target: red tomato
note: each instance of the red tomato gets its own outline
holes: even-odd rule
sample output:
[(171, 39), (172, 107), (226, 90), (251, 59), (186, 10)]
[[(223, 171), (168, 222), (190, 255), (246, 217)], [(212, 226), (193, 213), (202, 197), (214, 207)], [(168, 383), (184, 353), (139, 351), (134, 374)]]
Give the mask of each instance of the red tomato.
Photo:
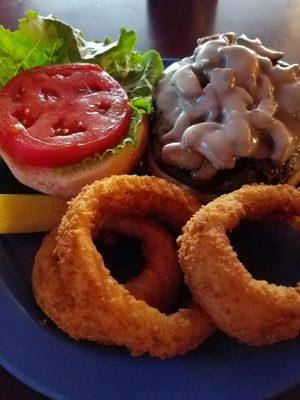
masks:
[(0, 92), (0, 147), (17, 161), (30, 165), (52, 167), (76, 163), (96, 153), (103, 153), (106, 149), (115, 147), (128, 131), (131, 113), (126, 92), (114, 79), (97, 65), (85, 64), (66, 64), (35, 68), (22, 72), (9, 81)]

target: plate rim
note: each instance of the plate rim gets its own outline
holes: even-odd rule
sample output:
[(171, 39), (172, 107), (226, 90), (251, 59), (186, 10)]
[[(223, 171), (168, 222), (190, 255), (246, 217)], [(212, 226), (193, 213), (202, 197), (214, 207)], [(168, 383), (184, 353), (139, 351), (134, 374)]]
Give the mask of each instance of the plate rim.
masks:
[[(25, 385), (38, 393), (47, 397), (54, 400), (75, 400), (48, 387), (43, 383), (41, 383), (35, 379), (32, 379), (29, 374), (23, 371), (10, 360), (6, 357), (5, 357), (1, 351), (1, 345), (0, 347), (0, 362), (1, 366), (13, 376), (20, 381)], [(19, 309), (21, 306), (5, 284), (1, 275), (0, 276), (0, 300), (4, 297), (6, 302), (10, 306), (5, 310), (8, 312)], [(274, 393), (270, 394), (265, 400), (269, 400), (274, 399), (278, 396), (285, 393), (286, 391), (291, 390), (296, 387), (300, 384), (300, 374), (299, 377), (292, 385), (288, 384), (284, 387), (281, 388)], [(165, 65), (169, 65), (170, 63), (178, 61), (178, 58), (163, 58)]]

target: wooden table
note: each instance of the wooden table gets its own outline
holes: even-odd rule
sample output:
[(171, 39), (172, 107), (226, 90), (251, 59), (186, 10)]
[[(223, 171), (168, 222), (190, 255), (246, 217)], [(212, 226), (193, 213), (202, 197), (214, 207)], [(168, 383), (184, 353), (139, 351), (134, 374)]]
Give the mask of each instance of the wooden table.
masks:
[[(216, 32), (234, 31), (238, 33), (245, 33), (251, 37), (260, 37), (264, 43), (284, 51), (289, 62), (300, 62), (300, 56), (300, 2), (296, 0), (250, 0), (246, 1), (236, 0), (111, 0), (6, 0), (1, 0), (0, 7), (0, 23), (11, 29), (16, 27), (18, 18), (21, 18), (27, 9), (38, 9), (41, 14), (45, 15), (50, 13), (81, 29), (87, 38), (92, 39), (110, 37), (115, 39), (118, 35), (118, 31), (121, 26), (132, 28), (139, 33), (139, 41), (137, 47), (142, 51), (154, 48), (158, 50), (163, 57), (179, 57), (189, 55), (194, 50), (196, 38)], [(20, 383), (0, 368), (0, 400), (30, 400), (45, 399)], [(278, 400), (300, 400), (300, 386), (279, 397)]]

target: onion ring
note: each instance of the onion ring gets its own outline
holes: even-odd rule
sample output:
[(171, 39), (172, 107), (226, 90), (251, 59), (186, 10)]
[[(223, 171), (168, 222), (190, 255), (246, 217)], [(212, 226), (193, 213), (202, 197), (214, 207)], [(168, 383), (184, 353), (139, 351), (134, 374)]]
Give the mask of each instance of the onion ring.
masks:
[[(175, 306), (179, 296), (179, 291), (182, 279), (182, 272), (178, 260), (176, 243), (172, 236), (159, 224), (149, 219), (129, 215), (109, 217), (103, 224), (101, 229), (112, 231), (143, 240), (142, 247), (146, 263), (141, 273), (137, 276), (124, 284), (127, 290), (137, 299), (145, 301), (147, 304), (164, 312), (168, 312)], [(131, 267), (126, 265), (127, 270)]]
[(278, 341), (296, 337), (300, 332), (300, 287), (287, 287), (270, 284), (266, 281), (254, 279), (239, 260), (231, 245), (226, 233), (236, 227), (241, 219), (258, 219), (273, 213), (300, 216), (300, 192), (292, 186), (286, 185), (269, 186), (263, 185), (243, 186), (240, 190), (220, 197), (198, 211), (186, 225), (183, 230), (183, 235), (177, 240), (180, 244), (179, 257), (186, 281), (196, 301), (210, 316), (217, 326), (229, 335), (234, 337), (243, 342), (255, 345), (272, 344)]
[[(49, 317), (63, 330), (76, 339), (86, 339), (107, 344), (125, 345), (134, 356), (148, 352), (163, 359), (178, 354), (183, 354), (196, 347), (211, 334), (214, 329), (212, 322), (201, 308), (194, 304), (171, 315), (164, 314), (140, 300), (135, 299), (125, 287), (112, 278), (94, 244), (92, 238), (97, 226), (106, 216), (114, 213), (162, 217), (173, 229), (180, 229), (199, 207), (198, 201), (174, 185), (155, 177), (144, 177), (120, 175), (98, 181), (86, 188), (73, 200), (58, 229), (56, 246), (52, 247), (53, 235), (46, 239), (35, 260), (32, 282), (37, 302)], [(57, 263), (59, 275), (68, 293), (69, 302), (59, 306), (59, 312), (54, 298), (57, 288), (55, 284), (44, 292), (45, 279), (40, 273), (45, 265), (50, 269), (51, 265)], [(46, 248), (52, 256), (44, 257)], [(53, 264), (54, 251), (58, 259)]]
[(300, 171), (295, 172), (290, 178), (289, 177), (288, 184), (289, 184), (293, 186), (298, 186), (300, 182)]

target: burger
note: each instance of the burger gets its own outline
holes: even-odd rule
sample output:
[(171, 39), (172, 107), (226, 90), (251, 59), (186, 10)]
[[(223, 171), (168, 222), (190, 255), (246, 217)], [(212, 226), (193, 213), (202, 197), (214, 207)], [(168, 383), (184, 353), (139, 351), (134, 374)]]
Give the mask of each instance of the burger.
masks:
[[(31, 10), (20, 23), (19, 29), (13, 33), (2, 28), (0, 35), (9, 36), (10, 40), (2, 40), (6, 57), (3, 61), (0, 81), (0, 154), (16, 178), (25, 185), (48, 194), (68, 198), (75, 196), (87, 184), (110, 175), (130, 172), (140, 161), (147, 142), (149, 118), (153, 111), (152, 99), (155, 86), (163, 70), (162, 59), (153, 49), (144, 54), (135, 51), (136, 33), (121, 28), (119, 41), (113, 42), (107, 39), (103, 42), (85, 41), (79, 31), (51, 16), (43, 18)], [(11, 51), (13, 44), (19, 48), (18, 52)]]
[(198, 194), (205, 202), (211, 198), (236, 189), (245, 184), (259, 183), (274, 184), (286, 182), (297, 184), (299, 178), (300, 162), (299, 154), (300, 110), (300, 68), (298, 64), (291, 65), (282, 61), (283, 53), (264, 46), (259, 39), (252, 40), (244, 35), (239, 36), (233, 33), (225, 33), (199, 39), (193, 55), (172, 64), (168, 67), (158, 84), (155, 104), (156, 114), (148, 162), (150, 172), (183, 185)]

